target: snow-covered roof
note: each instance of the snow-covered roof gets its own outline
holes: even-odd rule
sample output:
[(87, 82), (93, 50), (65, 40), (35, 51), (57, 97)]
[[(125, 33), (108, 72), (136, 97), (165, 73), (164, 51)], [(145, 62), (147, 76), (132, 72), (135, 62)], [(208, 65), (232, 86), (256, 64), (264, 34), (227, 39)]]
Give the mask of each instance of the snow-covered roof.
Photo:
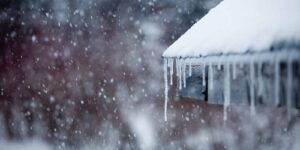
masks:
[(195, 24), (184, 34), (176, 41), (164, 52), (163, 57), (197, 57), (217, 54), (236, 53), (242, 53), (250, 51), (256, 52), (259, 51), (267, 51), (274, 47), (280, 46), (281, 47), (298, 47), (300, 43), (300, 0), (225, 0), (211, 10), (199, 21)]

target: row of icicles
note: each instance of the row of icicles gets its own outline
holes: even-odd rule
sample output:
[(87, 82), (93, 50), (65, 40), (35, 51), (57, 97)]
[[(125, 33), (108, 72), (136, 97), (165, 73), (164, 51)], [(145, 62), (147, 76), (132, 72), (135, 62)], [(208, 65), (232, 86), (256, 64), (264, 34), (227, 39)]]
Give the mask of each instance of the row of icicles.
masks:
[[(165, 89), (164, 93), (165, 97), (164, 104), (164, 120), (167, 121), (168, 92), (169, 85), (173, 85), (174, 63), (176, 67), (176, 74), (178, 85), (179, 90), (186, 87), (187, 76), (192, 76), (192, 66), (202, 66), (202, 82), (203, 86), (206, 86), (206, 79), (205, 81), (206, 69), (204, 68), (208, 67), (208, 84), (210, 84), (209, 89), (213, 90), (213, 86), (214, 66), (218, 66), (217, 67), (220, 71), (222, 66), (225, 72), (224, 79), (224, 114), (223, 118), (225, 122), (227, 119), (227, 108), (230, 104), (230, 97), (231, 78), (236, 80), (236, 73), (237, 67), (243, 68), (244, 64), (249, 66), (250, 80), (250, 106), (251, 114), (255, 114), (255, 89), (254, 82), (256, 79), (261, 81), (262, 79), (261, 66), (262, 68), (263, 63), (273, 63), (275, 67), (274, 66), (275, 78), (275, 84), (274, 88), (275, 92), (275, 102), (277, 106), (280, 101), (279, 97), (280, 89), (280, 63), (287, 63), (287, 95), (286, 93), (288, 119), (290, 120), (291, 115), (292, 99), (293, 92), (292, 88), (293, 80), (293, 74), (292, 63), (295, 61), (300, 61), (300, 53), (297, 49), (293, 51), (283, 51), (267, 53), (236, 55), (211, 56), (209, 57), (187, 58), (164, 58), (164, 79)], [(255, 73), (258, 69), (258, 77), (255, 76)], [(258, 83), (263, 84), (263, 81)], [(257, 67), (254, 65), (257, 64)]]

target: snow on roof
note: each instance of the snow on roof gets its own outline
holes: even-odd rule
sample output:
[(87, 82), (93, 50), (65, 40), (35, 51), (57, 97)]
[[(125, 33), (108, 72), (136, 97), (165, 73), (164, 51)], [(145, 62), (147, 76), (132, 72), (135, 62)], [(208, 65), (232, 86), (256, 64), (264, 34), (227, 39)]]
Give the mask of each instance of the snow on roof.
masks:
[(243, 53), (249, 51), (266, 51), (271, 49), (271, 47), (282, 46), (287, 46), (291, 47), (295, 46), (299, 46), (300, 40), (300, 0), (225, 0), (214, 8), (210, 10), (208, 14), (195, 24), (166, 50), (163, 55), (165, 57), (194, 57), (218, 54), (223, 53)]

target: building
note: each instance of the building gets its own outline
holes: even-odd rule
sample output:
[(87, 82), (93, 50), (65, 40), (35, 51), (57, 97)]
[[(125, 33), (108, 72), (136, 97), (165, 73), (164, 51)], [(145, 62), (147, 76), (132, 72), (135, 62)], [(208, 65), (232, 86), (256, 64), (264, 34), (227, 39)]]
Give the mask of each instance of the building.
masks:
[(163, 54), (164, 64), (165, 94), (165, 121), (167, 117), (168, 87), (172, 85), (173, 77), (173, 73), (176, 71), (178, 96), (190, 97), (202, 100), (206, 100), (210, 103), (224, 104), (224, 120), (227, 120), (227, 107), (231, 104), (235, 104), (250, 105), (251, 112), (255, 114), (255, 105), (262, 105), (287, 106), (288, 117), (290, 117), (292, 109), (300, 107), (300, 15), (300, 0), (225, 0), (212, 9), (167, 49)]

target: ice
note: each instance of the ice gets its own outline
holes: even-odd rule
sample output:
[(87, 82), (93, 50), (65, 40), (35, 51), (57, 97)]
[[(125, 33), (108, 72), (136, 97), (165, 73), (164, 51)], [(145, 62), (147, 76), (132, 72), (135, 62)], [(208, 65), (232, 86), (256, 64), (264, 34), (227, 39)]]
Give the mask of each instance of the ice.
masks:
[(183, 71), (183, 86), (185, 89), (186, 85), (186, 65), (187, 67), (186, 63), (186, 59), (184, 59), (183, 62), (183, 69), (182, 67)]
[(189, 62), (189, 75), (191, 78), (192, 74), (192, 59), (190, 59)]
[(167, 121), (167, 111), (168, 95), (168, 60), (166, 59), (164, 59), (164, 67), (163, 65), (164, 69), (164, 80), (165, 88), (164, 95), (165, 97), (164, 104), (165, 102), (164, 107), (164, 120)]
[(177, 58), (176, 61), (176, 74), (177, 80), (176, 78), (177, 82), (177, 85), (179, 88), (180, 84), (180, 59)]
[(250, 65), (250, 106), (251, 114), (253, 114), (254, 116), (255, 112), (255, 65), (252, 59), (249, 65)]
[(175, 61), (176, 65), (176, 75), (178, 81), (179, 78), (179, 60), (180, 59), (176, 58), (176, 63)]
[(178, 87), (179, 79), (178, 81), (179, 77), (179, 60), (180, 59), (176, 58), (175, 61), (176, 75), (177, 85)]
[(236, 77), (236, 63), (237, 62), (233, 61), (232, 66), (232, 72), (233, 78), (235, 81)]
[(243, 70), (244, 64), (241, 60), (239, 63), (239, 67), (241, 70), (242, 68)]
[(231, 105), (230, 104), (231, 94), (231, 78), (230, 71), (231, 67), (230, 69), (230, 65), (228, 62), (227, 66), (228, 64), (227, 68), (227, 72), (226, 70), (227, 74), (227, 86), (226, 84), (227, 92), (227, 97), (226, 95), (227, 99), (227, 106)]
[(225, 122), (227, 119), (227, 111), (228, 107), (230, 104), (230, 94), (231, 88), (230, 81), (231, 83), (230, 78), (230, 65), (228, 62), (224, 65), (225, 69), (224, 67), (225, 72), (224, 81), (224, 114), (223, 118)]
[(173, 70), (174, 72), (173, 68), (174, 64), (174, 59), (170, 58), (169, 60), (170, 74), (170, 85), (173, 85)]
[(209, 82), (210, 86), (209, 84), (210, 90), (213, 90), (213, 80), (214, 82), (213, 73), (213, 67), (211, 61), (209, 64), (209, 78), (210, 84)]
[(289, 122), (291, 119), (291, 111), (292, 107), (293, 91), (293, 83), (292, 85), (293, 81), (293, 73), (292, 64), (292, 60), (288, 58), (287, 63), (287, 91), (286, 89), (287, 93), (286, 95), (287, 97), (286, 96), (287, 104), (287, 114), (288, 116), (287, 115)]
[(264, 82), (262, 76), (262, 68), (263, 62), (259, 61), (258, 64), (258, 96), (263, 96), (264, 84)]
[(280, 99), (279, 100), (280, 96), (280, 90), (279, 92), (280, 84), (280, 71), (281, 73), (280, 68), (280, 61), (277, 59), (279, 58), (277, 58), (274, 65), (275, 65), (275, 93), (274, 91), (275, 95), (275, 101), (276, 105), (279, 105)]
[[(237, 83), (232, 80), (237, 79), (237, 69), (242, 66), (241, 70), (245, 70), (244, 66), (247, 65), (247, 68), (249, 68), (248, 75), (244, 77), (248, 79), (249, 89), (243, 90), (249, 94), (250, 102), (250, 110), (252, 115), (256, 115), (256, 101), (257, 97), (261, 98), (265, 98), (265, 94), (268, 94), (265, 88), (268, 88), (264, 81), (263, 74), (264, 65), (268, 65), (274, 63), (275, 67), (274, 75), (275, 89), (275, 95), (274, 99), (277, 105), (279, 103), (280, 93), (279, 91), (280, 87), (280, 61), (285, 63), (288, 61), (299, 60), (300, 54), (298, 51), (294, 51), (280, 51), (268, 53), (259, 53), (255, 54), (251, 53), (242, 55), (235, 55), (217, 56), (194, 58), (176, 58), (176, 67), (178, 70), (178, 86), (179, 90), (186, 86), (187, 73), (191, 76), (192, 65), (200, 65), (201, 67), (200, 74), (202, 74), (202, 84), (204, 87), (208, 85), (209, 90), (213, 90), (216, 85), (214, 79), (214, 66), (215, 64), (219, 70), (223, 65), (224, 77), (224, 120), (227, 120), (227, 111), (230, 104), (231, 98), (231, 83)], [(289, 107), (293, 106), (291, 102), (293, 98), (293, 86), (292, 71), (291, 73), (292, 68), (290, 64), (289, 73), (288, 82), (286, 83), (289, 87), (283, 91), (292, 91), (287, 93), (286, 98), (289, 100), (288, 105)], [(209, 80), (207, 82), (206, 78)], [(207, 73), (208, 77), (206, 77)]]
[(179, 59), (178, 64), (179, 80), (179, 90), (183, 89), (182, 88), (182, 59)]
[(218, 61), (218, 70), (221, 70), (221, 65), (222, 67), (221, 62), (221, 61)]
[(203, 87), (205, 87), (206, 86), (205, 73), (206, 64), (204, 62), (203, 64), (202, 73), (202, 77)]

